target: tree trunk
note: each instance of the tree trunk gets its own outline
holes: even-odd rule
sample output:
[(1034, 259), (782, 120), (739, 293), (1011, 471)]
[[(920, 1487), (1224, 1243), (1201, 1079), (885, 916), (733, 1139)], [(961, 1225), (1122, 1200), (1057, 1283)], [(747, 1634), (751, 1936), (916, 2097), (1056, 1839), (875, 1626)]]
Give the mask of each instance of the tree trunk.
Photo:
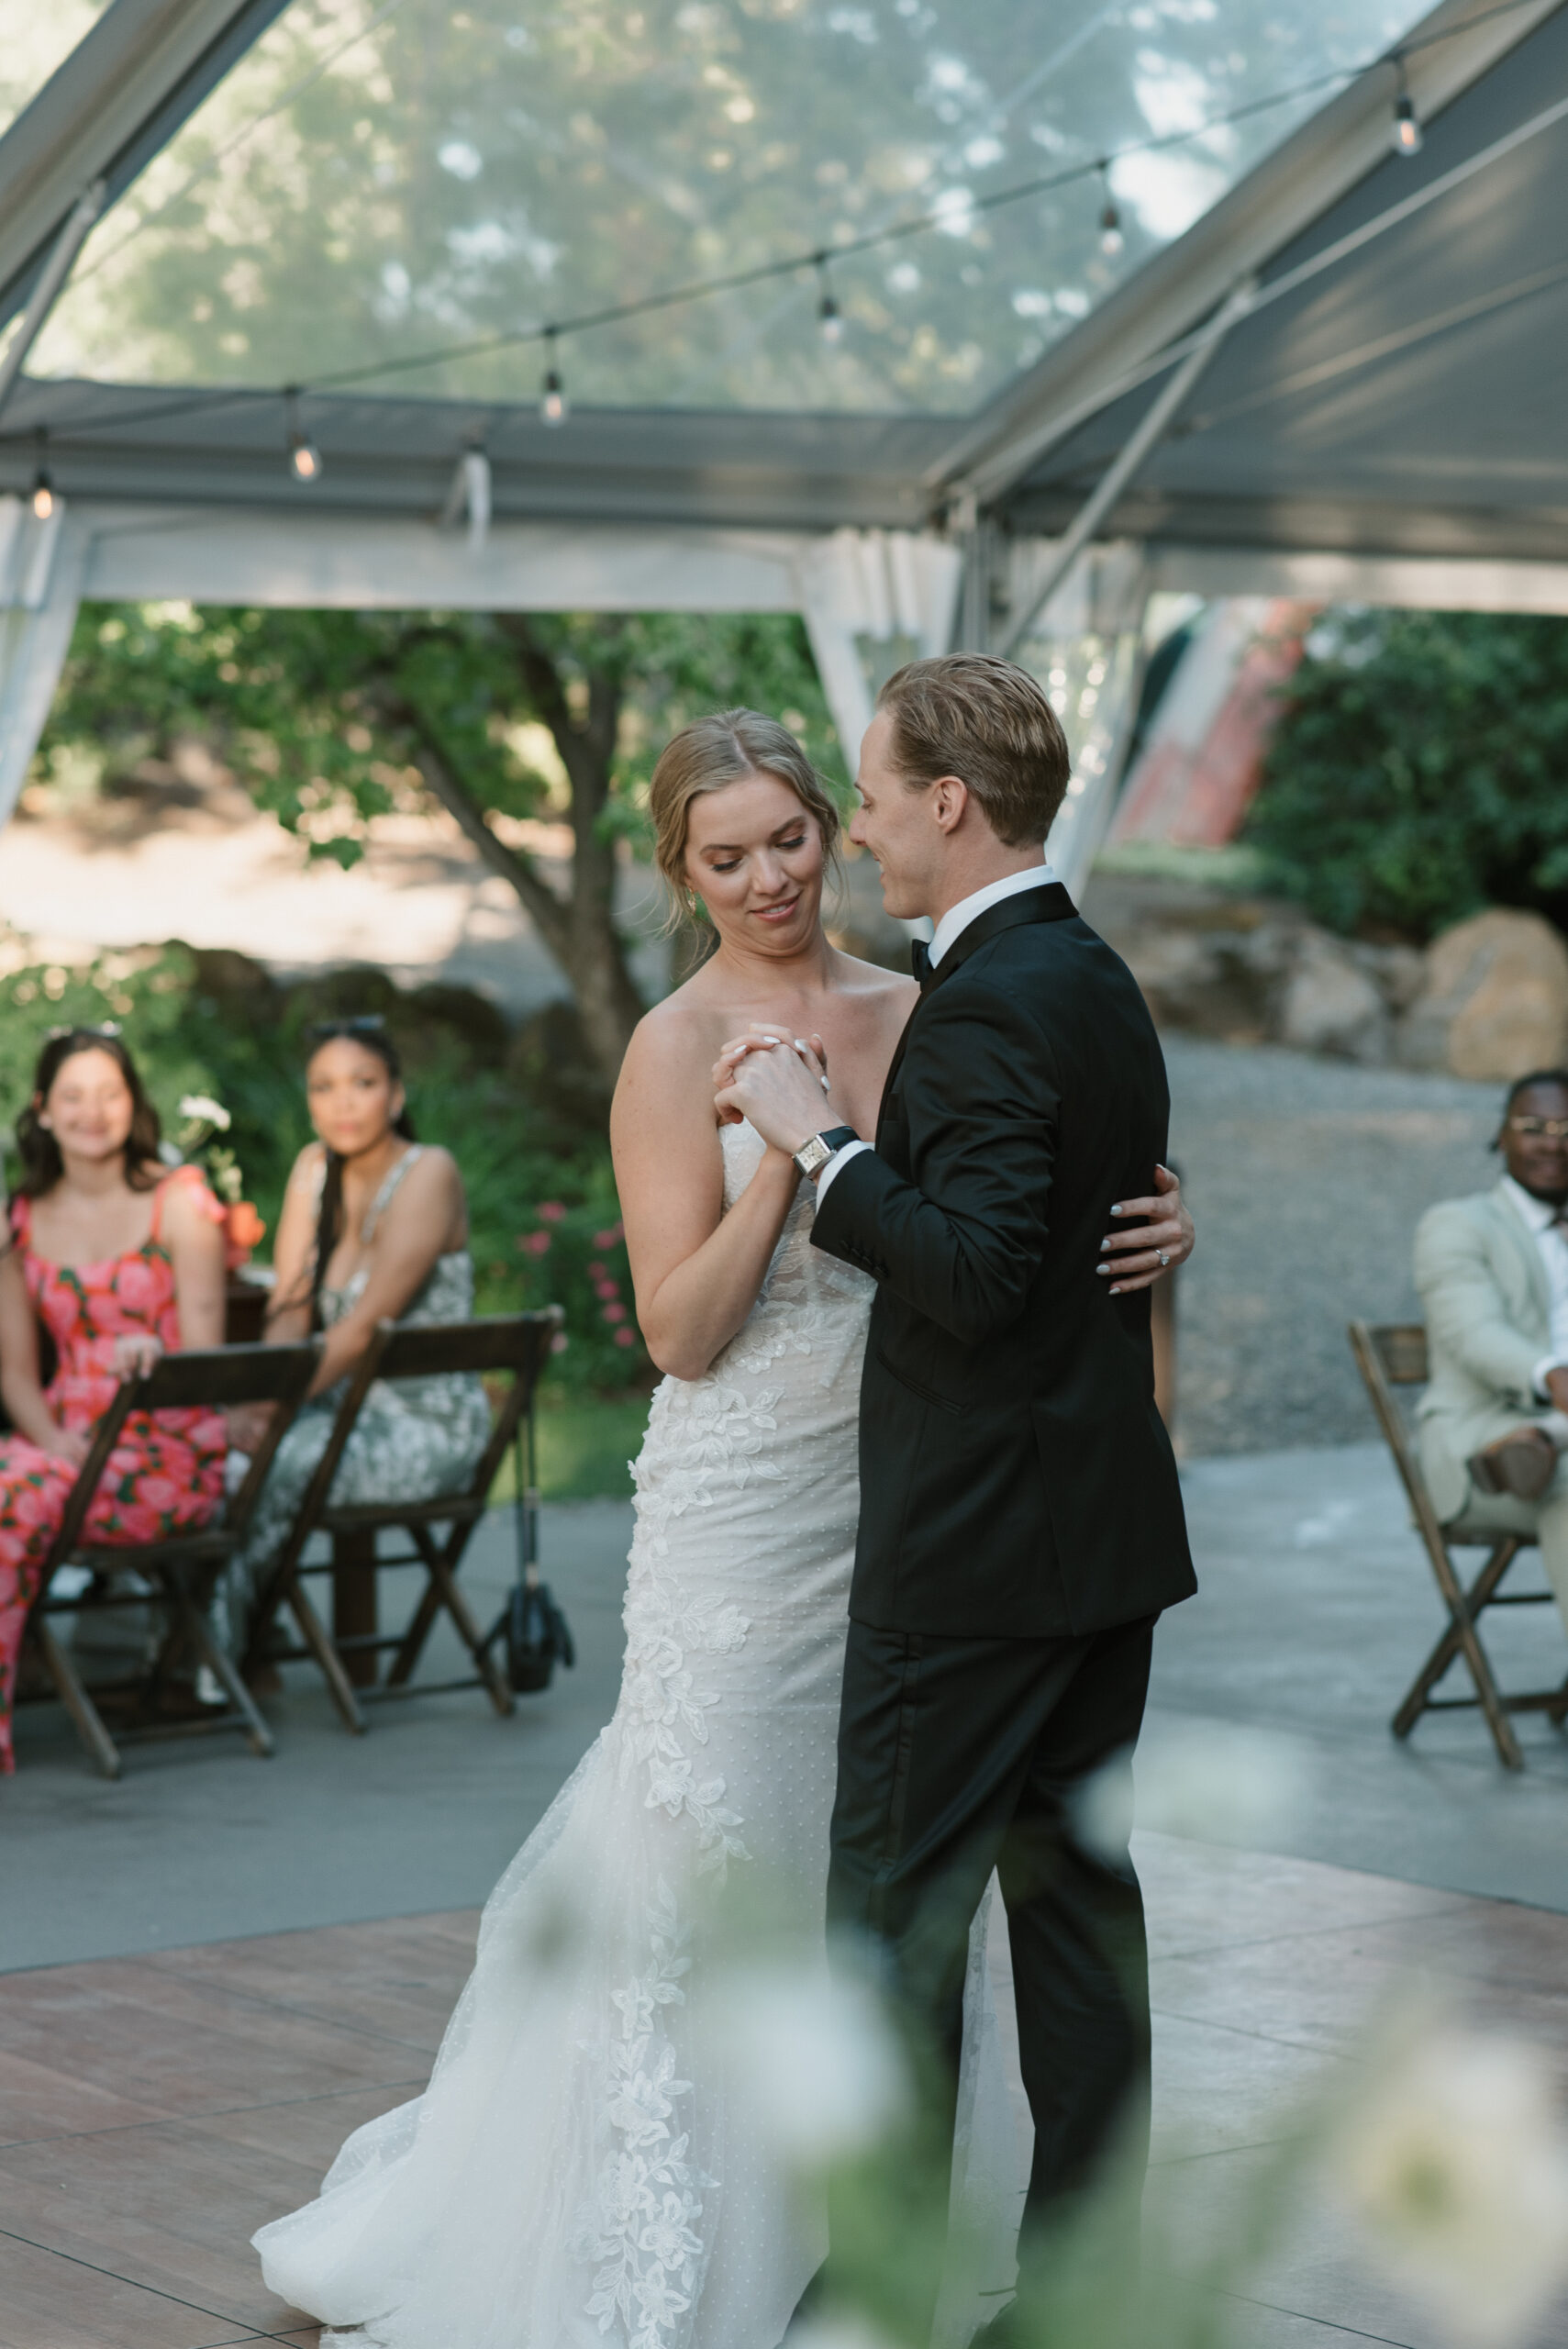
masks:
[(606, 673), (591, 677), (587, 717), (581, 725), (573, 718), (559, 673), (519, 616), (505, 615), (500, 623), (515, 642), (529, 700), (555, 740), (569, 774), (573, 852), (570, 895), (563, 901), (525, 856), (506, 844), (492, 829), (482, 807), (458, 776), (420, 711), (406, 712), (419, 737), (418, 766), (428, 786), (448, 809), (487, 865), (514, 889), (572, 988), (587, 1052), (607, 1100), (616, 1082), (628, 1041), (645, 1008), (632, 977), (613, 914), (617, 867), (615, 842), (601, 828), (609, 796), (621, 697), (618, 681)]

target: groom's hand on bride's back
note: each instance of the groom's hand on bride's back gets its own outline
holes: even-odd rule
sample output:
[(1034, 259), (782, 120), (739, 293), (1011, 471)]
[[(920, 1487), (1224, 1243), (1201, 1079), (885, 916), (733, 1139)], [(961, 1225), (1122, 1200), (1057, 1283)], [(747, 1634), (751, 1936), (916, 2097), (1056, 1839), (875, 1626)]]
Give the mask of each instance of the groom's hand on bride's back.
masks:
[(1179, 1177), (1163, 1165), (1155, 1167), (1155, 1195), (1124, 1200), (1111, 1207), (1112, 1228), (1102, 1241), (1097, 1272), (1111, 1284), (1110, 1294), (1118, 1295), (1149, 1287), (1193, 1252), (1196, 1230), (1182, 1198)]

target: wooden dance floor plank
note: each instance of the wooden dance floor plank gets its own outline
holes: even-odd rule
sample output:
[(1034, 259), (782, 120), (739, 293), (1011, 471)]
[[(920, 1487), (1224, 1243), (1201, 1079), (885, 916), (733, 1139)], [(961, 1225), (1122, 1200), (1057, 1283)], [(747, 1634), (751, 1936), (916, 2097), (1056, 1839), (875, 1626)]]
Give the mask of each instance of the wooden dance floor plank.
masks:
[[(265, 2291), (249, 2238), (260, 2224), (308, 2199), (347, 2133), (418, 2091), (472, 1959), (476, 1911), (311, 1930), (0, 1977), (0, 2349), (222, 2349), (265, 2341), (311, 2349), (317, 2330)], [(1468, 2016), (1529, 2035), (1553, 2065), (1568, 2059), (1568, 1918), (1299, 1861), (1144, 1836), (1138, 1842), (1151, 1924), (1155, 2021), (1156, 2195), (1189, 2216), (1198, 2237), (1218, 2222), (1324, 2071), (1342, 2069), (1365, 2015), (1423, 1967), (1441, 1973)], [(1437, 2349), (1436, 2328), (1371, 2270), (1334, 2214), (1306, 2207), (1257, 2288), (1248, 2349), (1352, 2349), (1370, 2336), (1404, 2349)], [(1542, 2332), (1540, 2349), (1568, 2340), (1567, 2307)], [(992, 1949), (999, 1988), (1006, 1989), (1005, 1934)]]
[(266, 2292), (249, 2238), (260, 2223), (310, 2198), (344, 2136), (419, 2090), (473, 1957), (476, 1911), (284, 1934), (127, 1960), (104, 1960), (0, 1978), (0, 2349), (206, 2349), (261, 2340), (314, 2343), (317, 2330)]

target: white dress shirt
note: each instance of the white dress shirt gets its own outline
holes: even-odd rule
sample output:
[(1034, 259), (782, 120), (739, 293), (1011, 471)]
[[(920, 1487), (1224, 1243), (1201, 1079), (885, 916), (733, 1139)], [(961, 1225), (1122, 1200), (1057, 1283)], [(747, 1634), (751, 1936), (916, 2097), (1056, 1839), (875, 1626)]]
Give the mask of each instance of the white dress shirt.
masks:
[[(1044, 862), (984, 885), (948, 909), (936, 925), (929, 950), (931, 965), (935, 967), (969, 925), (990, 907), (1016, 895), (1053, 882), (1056, 877), (1049, 863)], [(826, 1163), (816, 1182), (817, 1197), (819, 1204), (838, 1172), (851, 1158), (873, 1146), (859, 1138), (839, 1149)]]
[(1533, 1386), (1542, 1399), (1548, 1399), (1544, 1380), (1547, 1373), (1557, 1367), (1568, 1367), (1568, 1235), (1558, 1219), (1559, 1210), (1550, 1202), (1537, 1198), (1509, 1175), (1503, 1178), (1503, 1188), (1533, 1237), (1545, 1273), (1550, 1301), (1550, 1336), (1551, 1351), (1534, 1366)]

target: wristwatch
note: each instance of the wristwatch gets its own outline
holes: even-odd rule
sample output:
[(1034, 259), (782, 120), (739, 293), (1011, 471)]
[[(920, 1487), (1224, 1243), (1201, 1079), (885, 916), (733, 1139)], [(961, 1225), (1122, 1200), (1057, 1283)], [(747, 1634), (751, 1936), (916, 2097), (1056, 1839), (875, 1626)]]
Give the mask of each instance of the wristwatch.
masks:
[(840, 1126), (812, 1136), (793, 1154), (794, 1162), (805, 1176), (814, 1179), (838, 1151), (859, 1139), (854, 1130), (847, 1126)]

